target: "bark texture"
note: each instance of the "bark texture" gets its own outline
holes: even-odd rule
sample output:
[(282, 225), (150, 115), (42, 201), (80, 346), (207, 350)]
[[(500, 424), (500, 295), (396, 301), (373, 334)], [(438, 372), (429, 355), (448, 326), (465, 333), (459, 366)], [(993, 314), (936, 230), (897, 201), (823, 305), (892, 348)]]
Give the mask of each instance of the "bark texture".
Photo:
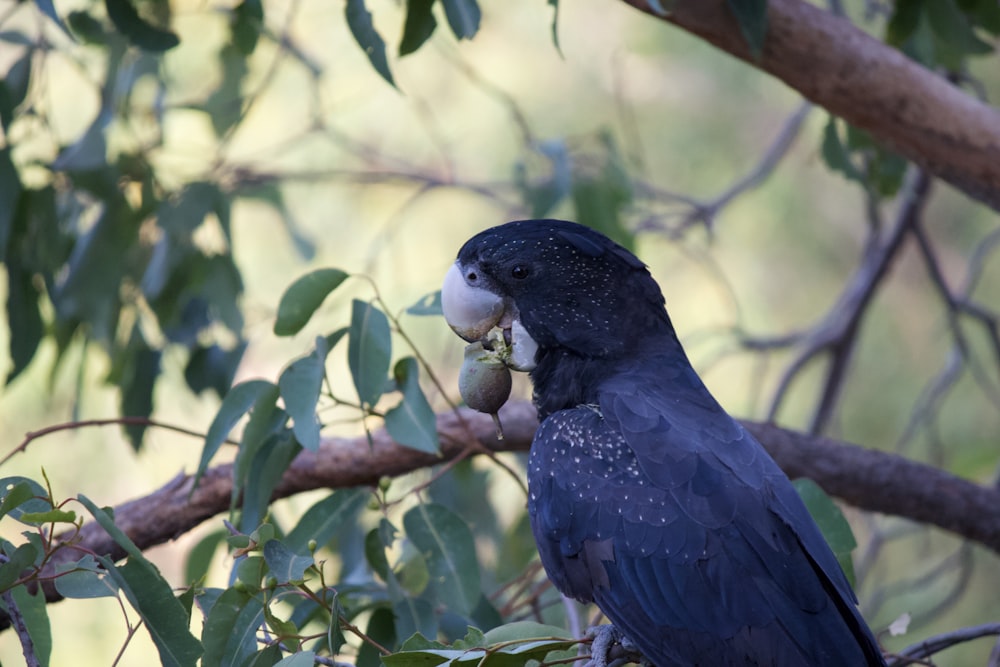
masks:
[(724, 51), (777, 78), (829, 112), (871, 133), (877, 140), (976, 199), (1000, 211), (1000, 110), (984, 103), (841, 18), (802, 0), (768, 0), (768, 27), (760, 59), (754, 57), (725, 0), (678, 0), (667, 15), (659, 10), (661, 3), (642, 0), (624, 0), (627, 4), (696, 35)]

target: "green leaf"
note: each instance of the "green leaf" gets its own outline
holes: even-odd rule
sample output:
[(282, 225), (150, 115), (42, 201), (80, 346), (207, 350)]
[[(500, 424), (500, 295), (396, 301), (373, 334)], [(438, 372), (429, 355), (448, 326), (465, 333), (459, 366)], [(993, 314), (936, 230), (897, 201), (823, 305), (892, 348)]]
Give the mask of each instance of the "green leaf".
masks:
[(270, 540), (264, 544), (263, 555), (271, 574), (277, 579), (278, 583), (297, 583), (304, 580), (305, 572), (313, 563), (313, 556), (295, 553), (279, 540)]
[(108, 40), (108, 36), (105, 31), (103, 24), (86, 11), (79, 10), (71, 11), (67, 16), (67, 22), (72, 33), (76, 38), (84, 44), (93, 45), (102, 45), (106, 44)]
[(395, 87), (395, 83), (387, 61), (385, 42), (375, 29), (371, 14), (367, 9), (364, 0), (347, 0), (345, 11), (348, 26), (355, 40), (362, 49), (375, 70), (391, 85)]
[[(396, 623), (396, 632), (398, 637), (407, 637), (417, 634), (429, 636), (436, 636), (438, 631), (438, 621), (432, 605), (428, 600), (406, 596), (400, 596), (393, 603), (392, 608)], [(383, 659), (391, 656), (383, 656)]]
[(403, 32), (398, 51), (400, 57), (407, 55), (418, 50), (433, 33), (436, 27), (437, 23), (432, 11), (435, 0), (406, 0), (406, 15)]
[(161, 664), (172, 667), (194, 667), (202, 653), (202, 645), (189, 631), (189, 617), (181, 603), (174, 595), (170, 586), (155, 567), (144, 559), (131, 558), (123, 565), (115, 566), (112, 560), (101, 556), (99, 560), (124, 593), (133, 607), (138, 613), (158, 650)]
[(305, 552), (310, 541), (315, 540), (318, 546), (325, 545), (342, 531), (343, 526), (347, 523), (355, 520), (356, 516), (368, 501), (370, 494), (366, 488), (355, 488), (351, 489), (340, 489), (323, 499), (317, 502), (306, 511), (292, 530), (288, 532), (284, 542), (294, 552)]
[(824, 129), (822, 144), (822, 156), (827, 165), (831, 170), (839, 172), (847, 178), (865, 185), (866, 181), (863, 176), (854, 165), (837, 129), (837, 119), (831, 115)]
[(264, 13), (261, 0), (243, 0), (233, 11), (230, 27), (232, 43), (241, 54), (248, 56), (252, 54), (255, 49), (263, 24)]
[(447, 20), (456, 38), (460, 40), (473, 38), (478, 31), (481, 19), (481, 12), (477, 0), (441, 0), (444, 7)]
[(189, 357), (184, 369), (184, 377), (186, 383), (193, 393), (200, 394), (206, 390), (211, 389), (221, 398), (231, 389), (234, 376), (242, 359), (247, 347), (247, 342), (241, 342), (231, 349), (226, 349), (219, 345), (214, 343), (208, 346), (196, 345), (190, 352)]
[(286, 410), (293, 420), (293, 431), (300, 444), (310, 451), (318, 450), (320, 439), (320, 425), (317, 418), (316, 411), (324, 375), (325, 343), (322, 349), (318, 348), (310, 355), (296, 360), (281, 373), (278, 384)]
[(250, 415), (243, 432), (233, 467), (233, 487), (231, 495), (231, 509), (236, 507), (255, 463), (259, 465), (258, 456), (268, 457), (275, 438), (284, 438), (287, 434), (288, 413), (275, 405), (279, 390), (275, 390), (261, 397), (251, 410)]
[(754, 58), (759, 59), (761, 55), (764, 41), (767, 30), (767, 0), (727, 0), (727, 5), (739, 24), (740, 30), (749, 47)]
[[(152, 414), (155, 383), (160, 373), (160, 363), (162, 352), (151, 348), (146, 343), (138, 325), (135, 326), (132, 340), (129, 344), (122, 367), (122, 373), (119, 383), (122, 415), (132, 417), (147, 418)], [(123, 425), (124, 430), (134, 450), (139, 451), (147, 427), (145, 423)]]
[(268, 510), (274, 490), (280, 481), (285, 470), (301, 449), (296, 439), (288, 432), (269, 437), (259, 453), (252, 462), (247, 477), (243, 499), (240, 526), (244, 531), (251, 530), (261, 523)]
[(441, 291), (437, 290), (422, 297), (415, 303), (408, 307), (405, 311), (408, 314), (418, 316), (435, 316), (443, 314), (441, 304)]
[(52, 509), (44, 512), (25, 512), (18, 518), (21, 522), (29, 524), (38, 525), (53, 523), (75, 523), (77, 516), (75, 512), (56, 509)]
[(202, 667), (217, 667), (241, 664), (256, 652), (256, 634), (264, 620), (264, 612), (261, 600), (233, 587), (223, 592), (214, 603), (208, 613), (203, 626), (202, 636), (205, 652), (202, 658)]
[(279, 662), (282, 658), (282, 652), (278, 644), (270, 644), (255, 654), (250, 660), (243, 663), (242, 667), (271, 667)]
[[(0, 490), (3, 494), (3, 498), (0, 504), (0, 518), (24, 504), (34, 499), (38, 496), (47, 496), (46, 491), (35, 482), (26, 478), (12, 477), (0, 480)], [(14, 518), (18, 518), (25, 513), (22, 509)], [(43, 503), (43, 507), (51, 507), (50, 503)], [(35, 507), (39, 505), (34, 502)]]
[(388, 411), (385, 416), (385, 425), (389, 434), (397, 443), (416, 450), (434, 454), (439, 453), (439, 440), (436, 423), (436, 417), (419, 384), (419, 364), (414, 357), (406, 357), (395, 363), (393, 374), (397, 386), (404, 396), (399, 404)]
[(553, 17), (551, 25), (551, 35), (553, 43), (557, 51), (561, 54), (562, 52), (559, 39), (558, 28), (559, 6), (559, 0), (548, 0), (548, 4), (553, 7)]
[[(386, 554), (386, 548), (391, 545), (384, 544), (382, 538), (382, 531), (378, 528), (374, 528), (366, 535), (365, 542), (365, 551), (366, 559), (373, 571), (384, 581), (389, 581), (389, 565)], [(382, 521), (388, 521), (383, 518)]]
[(276, 400), (279, 390), (273, 383), (262, 380), (251, 380), (236, 385), (226, 395), (207, 433), (199, 465), (194, 477), (193, 489), (195, 487), (214, 456), (238, 421), (262, 398), (273, 396)]
[[(6, 203), (0, 207), (0, 259), (4, 259), (8, 254), (7, 249), (9, 241), (13, 235), (13, 231), (16, 215), (19, 211), (18, 202), (23, 188), (17, 169), (12, 160), (10, 148), (6, 146), (0, 149), (0, 200)], [(6, 262), (14, 258), (6, 257)]]
[[(23, 55), (12, 63), (3, 77), (0, 81), (0, 126), (4, 131), (8, 131), (15, 116), (14, 111), (24, 100), (28, 91), (30, 79), (32, 58), (36, 52), (32, 49), (26, 49)], [(4, 228), (4, 218), (14, 214), (16, 198), (12, 197), (1, 201), (9, 202), (0, 213), (0, 229)], [(6, 189), (13, 183), (7, 180), (11, 177), (4, 168), (0, 173), (0, 188)], [(0, 158), (9, 161), (9, 146), (5, 146), (0, 152), (6, 158)], [(4, 244), (0, 241), (0, 256), (4, 255)], [(13, 181), (19, 186), (21, 182)], [(4, 236), (0, 232), (0, 240)]]
[(384, 313), (371, 304), (355, 299), (352, 303), (352, 316), (349, 335), (348, 356), (349, 368), (362, 405), (366, 407), (374, 406), (381, 396), (385, 387), (391, 359), (391, 334), (388, 320)]
[(31, 641), (34, 655), (40, 667), (47, 667), (50, 663), (52, 647), (52, 637), (50, 624), (46, 609), (46, 597), (39, 586), (33, 594), (29, 592), (25, 586), (18, 586), (11, 591), (15, 603), (26, 627)]
[(275, 667), (311, 667), (315, 664), (316, 654), (311, 651), (300, 651), (282, 659)]
[(793, 484), (839, 562), (852, 585), (855, 581), (851, 553), (857, 545), (852, 529), (838, 506), (812, 479), (800, 478), (793, 481)]
[(893, 12), (886, 26), (885, 41), (889, 44), (899, 48), (917, 31), (924, 8), (925, 0), (896, 0), (893, 6)]
[(992, 45), (980, 39), (975, 33), (967, 16), (961, 12), (953, 0), (935, 0), (926, 4), (925, 12), (928, 23), (935, 37), (935, 51), (938, 61), (950, 70), (960, 70), (967, 56), (991, 54), (994, 49)]
[(433, 584), (441, 601), (450, 608), (464, 614), (469, 614), (477, 604), (481, 593), (479, 568), (472, 534), (465, 522), (457, 515), (443, 505), (433, 504), (419, 504), (405, 514), (403, 521), (406, 536), (419, 548), (427, 562)]
[(173, 48), (179, 44), (179, 39), (175, 33), (155, 26), (144, 20), (138, 13), (129, 0), (105, 0), (105, 6), (108, 16), (117, 29), (133, 44), (144, 50), (152, 52), (162, 52)]
[[(394, 617), (391, 608), (379, 607), (371, 615), (365, 633), (370, 638), (382, 646), (387, 647), (393, 647), (397, 644), (396, 626)], [(368, 642), (362, 642), (357, 654), (356, 667), (381, 667), (381, 653)]]
[(540, 639), (560, 638), (566, 641), (573, 641), (568, 635), (566, 629), (551, 625), (543, 624), (531, 621), (517, 621), (500, 626), (486, 632), (484, 636), (487, 645), (517, 641)]
[(247, 588), (254, 590), (260, 590), (265, 574), (267, 573), (266, 562), (262, 556), (253, 555), (242, 558), (238, 563), (236, 567), (236, 579), (247, 586)]
[(99, 564), (93, 556), (87, 555), (75, 563), (61, 565), (57, 567), (57, 577), (54, 582), (57, 591), (64, 597), (72, 599), (87, 599), (103, 597), (114, 597), (118, 596), (119, 588), (115, 582)]
[[(13, 364), (6, 378), (7, 385), (15, 379), (29, 366), (45, 333), (39, 303), (41, 295), (35, 283), (34, 274), (23, 266), (22, 259), (12, 252), (6, 263), (7, 275), (7, 296), (6, 305), (7, 321), (16, 325), (9, 328), (9, 343), (10, 357)], [(3, 189), (3, 175), (0, 173), (0, 190)], [(0, 202), (4, 197), (0, 192)]]
[(26, 543), (19, 546), (11, 552), (7, 552), (7, 560), (0, 567), (0, 592), (6, 591), (19, 579), (23, 571), (32, 566), (40, 553), (33, 544)]
[(313, 271), (300, 277), (288, 287), (280, 299), (277, 316), (274, 326), (274, 333), (279, 336), (288, 336), (296, 334), (302, 329), (329, 294), (342, 284), (350, 276), (346, 272), (333, 268), (326, 268)]

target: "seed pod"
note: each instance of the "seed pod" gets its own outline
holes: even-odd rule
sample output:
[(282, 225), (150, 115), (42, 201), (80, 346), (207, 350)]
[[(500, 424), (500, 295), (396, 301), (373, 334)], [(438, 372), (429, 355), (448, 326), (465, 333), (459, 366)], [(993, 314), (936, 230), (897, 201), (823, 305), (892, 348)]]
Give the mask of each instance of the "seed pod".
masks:
[(495, 415), (510, 396), (512, 383), (510, 371), (496, 353), (484, 349), (479, 342), (467, 346), (459, 377), (459, 391), (468, 406), (478, 411)]

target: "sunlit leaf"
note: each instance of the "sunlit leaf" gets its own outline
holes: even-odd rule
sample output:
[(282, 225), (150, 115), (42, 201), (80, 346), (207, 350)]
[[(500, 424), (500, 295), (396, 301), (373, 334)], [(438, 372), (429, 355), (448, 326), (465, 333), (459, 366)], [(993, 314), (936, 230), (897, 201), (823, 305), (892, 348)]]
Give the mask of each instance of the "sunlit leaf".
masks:
[(274, 326), (274, 333), (279, 336), (288, 336), (296, 334), (302, 329), (329, 294), (342, 284), (350, 276), (346, 272), (333, 268), (326, 268), (313, 271), (299, 278), (286, 289), (279, 303), (277, 316)]
[(396, 86), (387, 60), (385, 42), (375, 29), (371, 14), (366, 7), (365, 0), (347, 0), (345, 11), (348, 26), (355, 40), (362, 49), (375, 70), (390, 84)]
[(160, 52), (173, 48), (179, 44), (179, 39), (176, 34), (169, 30), (163, 29), (153, 25), (142, 18), (129, 0), (105, 0), (105, 6), (108, 16), (117, 29), (134, 45), (147, 51)]
[(441, 601), (454, 610), (467, 614), (475, 607), (481, 594), (479, 567), (472, 534), (465, 522), (450, 510), (439, 504), (419, 504), (406, 513), (403, 522), (406, 535), (420, 550), (426, 559), (432, 582)]
[(348, 350), (348, 361), (354, 384), (362, 404), (366, 406), (373, 406), (380, 398), (385, 387), (391, 359), (391, 334), (388, 320), (383, 312), (371, 304), (355, 299), (352, 303), (352, 315), (350, 327)]
[(75, 512), (56, 509), (52, 509), (44, 512), (25, 512), (18, 518), (21, 522), (29, 524), (39, 525), (51, 523), (75, 523), (77, 516)]
[(385, 426), (391, 437), (398, 443), (410, 448), (429, 453), (439, 453), (439, 443), (437, 430), (436, 417), (419, 384), (419, 365), (414, 357), (406, 357), (395, 363), (393, 374), (397, 386), (404, 396), (399, 404), (388, 411), (385, 416)]

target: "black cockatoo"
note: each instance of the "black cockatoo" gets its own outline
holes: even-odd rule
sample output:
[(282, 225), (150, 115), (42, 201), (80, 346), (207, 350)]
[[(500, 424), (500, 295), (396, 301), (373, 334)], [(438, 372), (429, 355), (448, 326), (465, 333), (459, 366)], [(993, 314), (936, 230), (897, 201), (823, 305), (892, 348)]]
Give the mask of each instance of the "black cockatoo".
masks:
[(855, 667), (885, 665), (879, 646), (858, 610), (855, 596), (837, 561), (791, 483), (758, 442), (714, 400), (686, 358), (667, 313), (660, 288), (639, 258), (604, 235), (578, 224), (555, 220), (524, 220), (501, 225), (479, 233), (464, 244), (446, 277), (441, 300), (448, 324), (467, 341), (481, 341), (500, 330), (511, 345), (510, 365), (530, 372), (540, 424), (531, 447), (528, 470), (530, 520), (542, 562), (550, 579), (564, 595), (597, 605), (626, 638), (656, 667), (683, 666)]

